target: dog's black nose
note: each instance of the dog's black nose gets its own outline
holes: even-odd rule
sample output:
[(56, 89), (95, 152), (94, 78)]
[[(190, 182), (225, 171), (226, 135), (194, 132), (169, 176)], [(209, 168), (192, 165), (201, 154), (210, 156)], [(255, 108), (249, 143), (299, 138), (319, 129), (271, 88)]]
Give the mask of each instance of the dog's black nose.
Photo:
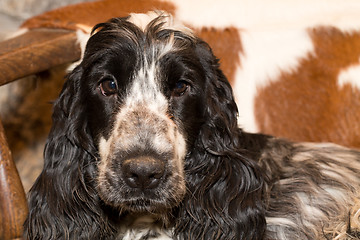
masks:
[(150, 157), (144, 156), (145, 157), (140, 157), (129, 159), (127, 159), (123, 162), (122, 167), (125, 182), (131, 187), (134, 188), (149, 189), (156, 188), (159, 184), (164, 174), (165, 168), (165, 163), (161, 160)]

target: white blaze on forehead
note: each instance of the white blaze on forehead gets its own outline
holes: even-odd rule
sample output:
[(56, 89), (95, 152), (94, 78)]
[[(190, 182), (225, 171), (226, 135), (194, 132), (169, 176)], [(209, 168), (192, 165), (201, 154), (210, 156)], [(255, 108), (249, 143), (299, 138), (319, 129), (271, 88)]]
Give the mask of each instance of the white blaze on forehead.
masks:
[(141, 104), (150, 110), (160, 112), (167, 112), (168, 101), (164, 95), (161, 90), (161, 81), (157, 72), (157, 67), (154, 62), (149, 66), (145, 66), (139, 70), (137, 74), (134, 77), (130, 90), (127, 94), (125, 101), (125, 107), (133, 108)]
[[(141, 63), (140, 70), (134, 74), (133, 83), (126, 99), (125, 105), (130, 106), (141, 103), (145, 104), (150, 109), (156, 111), (164, 111), (168, 110), (163, 108), (169, 104), (161, 91), (161, 73), (159, 67), (159, 62), (162, 57), (168, 53), (176, 50), (175, 42), (175, 38), (173, 34), (170, 34), (168, 39), (161, 41), (157, 41), (144, 51), (143, 55), (144, 62)], [(161, 29), (188, 29), (180, 24), (175, 23), (171, 15), (165, 15), (161, 12), (150, 12), (146, 14), (132, 14), (129, 20), (144, 31), (152, 20), (160, 16), (165, 17), (160, 21), (165, 23)]]
[[(113, 131), (108, 140), (101, 138), (100, 143), (100, 154), (102, 159), (107, 159), (110, 151), (111, 153), (115, 149), (130, 149), (137, 145), (142, 140), (146, 138), (152, 148), (160, 152), (165, 152), (174, 151), (177, 159), (185, 157), (185, 141), (183, 137), (178, 131), (178, 129), (168, 116), (168, 106), (169, 104), (167, 99), (161, 90), (161, 81), (155, 61), (148, 63), (144, 63), (144, 66), (135, 74), (124, 99), (124, 104), (120, 105), (120, 111), (117, 113)], [(162, 132), (163, 130), (167, 132)]]

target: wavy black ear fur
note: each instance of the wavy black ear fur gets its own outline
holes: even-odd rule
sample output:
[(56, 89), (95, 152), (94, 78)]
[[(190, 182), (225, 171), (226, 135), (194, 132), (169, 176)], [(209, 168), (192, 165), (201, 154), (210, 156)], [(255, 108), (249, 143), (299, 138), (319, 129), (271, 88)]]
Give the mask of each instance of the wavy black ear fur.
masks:
[(111, 236), (113, 229), (111, 221), (104, 213), (105, 212), (95, 191), (95, 187), (92, 181), (97, 173), (95, 162), (96, 160), (93, 140), (88, 132), (86, 118), (86, 114), (78, 114), (87, 110), (82, 108), (84, 99), (81, 95), (80, 81), (82, 74), (81, 67), (77, 67), (69, 76), (58, 99), (54, 105), (53, 122), (52, 128), (49, 134), (44, 153), (44, 169), (29, 192), (29, 205), (30, 213), (24, 225), (24, 239), (72, 239), (75, 235), (77, 239), (101, 239), (105, 236)]
[(265, 231), (265, 212), (262, 201), (263, 180), (255, 161), (251, 159), (241, 147), (242, 133), (237, 124), (237, 107), (234, 100), (230, 84), (219, 68), (219, 64), (206, 43), (200, 42), (197, 48), (197, 52), (207, 76), (206, 102), (207, 102), (205, 119), (207, 119), (185, 164), (188, 193), (182, 204), (176, 232), (185, 239), (262, 239)]

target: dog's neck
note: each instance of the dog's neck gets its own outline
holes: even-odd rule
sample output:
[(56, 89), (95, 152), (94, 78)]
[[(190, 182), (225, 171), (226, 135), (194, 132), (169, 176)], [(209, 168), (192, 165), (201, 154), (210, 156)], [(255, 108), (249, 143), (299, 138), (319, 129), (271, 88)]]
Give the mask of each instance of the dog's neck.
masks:
[(120, 226), (119, 233), (116, 239), (119, 240), (139, 240), (144, 239), (155, 240), (171, 240), (173, 233), (173, 227), (168, 228), (164, 227), (166, 224), (155, 215), (145, 214), (129, 214), (121, 221)]

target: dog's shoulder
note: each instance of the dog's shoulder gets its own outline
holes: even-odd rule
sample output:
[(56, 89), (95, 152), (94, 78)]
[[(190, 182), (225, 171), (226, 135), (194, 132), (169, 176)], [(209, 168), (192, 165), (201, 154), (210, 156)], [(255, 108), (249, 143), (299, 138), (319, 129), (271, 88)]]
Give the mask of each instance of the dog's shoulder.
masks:
[[(296, 239), (312, 239), (324, 234), (328, 239), (332, 239), (339, 235), (334, 232), (355, 236), (359, 233), (360, 225), (359, 213), (360, 171), (360, 151), (330, 143), (301, 143), (279, 138), (254, 134), (256, 135), (248, 135), (252, 140), (246, 140), (253, 143), (251, 146), (254, 152), (258, 151), (256, 160), (264, 176), (265, 182), (264, 195), (267, 208), (267, 227), (270, 238), (279, 239), (282, 235), (290, 238), (296, 235)], [(321, 234), (317, 229), (323, 229)]]

